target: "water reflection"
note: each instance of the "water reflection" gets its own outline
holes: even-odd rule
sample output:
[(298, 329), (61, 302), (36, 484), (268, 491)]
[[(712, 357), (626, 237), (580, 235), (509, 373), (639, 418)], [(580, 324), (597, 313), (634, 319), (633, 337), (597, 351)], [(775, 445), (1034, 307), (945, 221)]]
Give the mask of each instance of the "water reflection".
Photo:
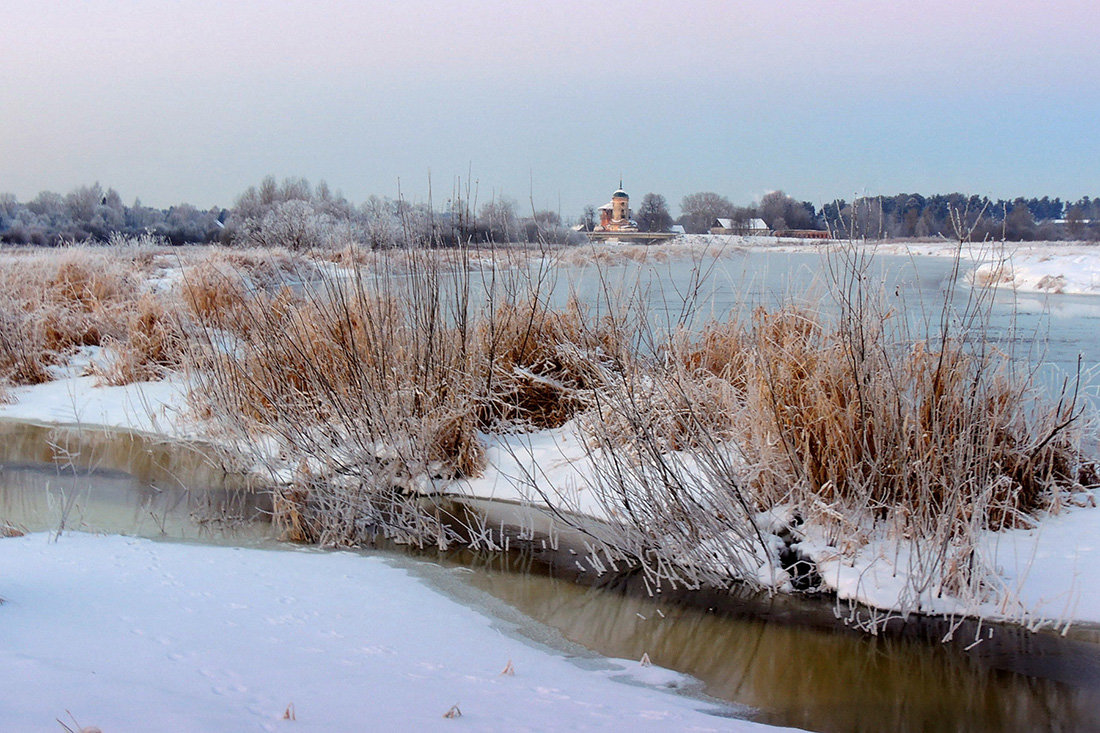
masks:
[(267, 520), (270, 504), (265, 495), (250, 490), (246, 482), (226, 474), (201, 451), (125, 433), (38, 426), (8, 421), (0, 422), (0, 520), (31, 531), (64, 528), (180, 539), (200, 539), (238, 544), (273, 536)]
[[(586, 587), (557, 576), (534, 560), (497, 555), (480, 560), (462, 559), (477, 568), (467, 581), (560, 632), (568, 639), (611, 657), (638, 659), (646, 652), (655, 663), (688, 672), (704, 683), (707, 694), (758, 709), (756, 720), (826, 731), (1024, 730), (1088, 730), (1100, 728), (1100, 654), (1096, 646), (998, 627), (994, 636), (967, 654), (950, 645), (900, 637), (880, 638), (740, 617), (733, 610), (690, 607), (628, 590)], [(1008, 669), (1029, 669), (1035, 676)]]

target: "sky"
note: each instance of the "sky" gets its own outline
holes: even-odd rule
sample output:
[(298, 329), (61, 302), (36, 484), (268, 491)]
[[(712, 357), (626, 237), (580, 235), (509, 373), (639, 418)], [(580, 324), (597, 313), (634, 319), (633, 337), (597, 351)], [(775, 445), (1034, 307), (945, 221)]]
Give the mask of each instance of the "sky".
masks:
[(373, 194), (442, 203), (458, 191), (479, 203), (504, 195), (524, 209), (551, 209), (573, 220), (587, 204), (601, 205), (621, 181), (633, 198), (660, 192), (675, 210), (683, 195), (709, 189), (744, 205), (777, 188), (816, 205), (856, 195), (964, 192), (999, 197), (1100, 195), (1100, 19), (1094, 1), (1010, 2), (748, 0), (744, 2), (431, 2), (203, 0), (5, 0), (0, 33), (0, 188), (27, 201), (43, 189), (64, 192), (97, 181), (147, 205), (227, 205), (266, 175), (324, 181), (356, 203)]

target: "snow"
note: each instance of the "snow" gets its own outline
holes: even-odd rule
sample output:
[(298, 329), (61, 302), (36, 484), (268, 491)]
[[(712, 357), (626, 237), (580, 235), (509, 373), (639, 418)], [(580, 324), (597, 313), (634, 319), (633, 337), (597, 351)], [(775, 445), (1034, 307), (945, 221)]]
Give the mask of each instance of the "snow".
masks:
[(0, 417), (29, 422), (118, 428), (140, 432), (179, 436), (188, 386), (181, 376), (158, 382), (144, 382), (121, 386), (100, 386), (100, 378), (92, 376), (63, 376), (56, 380), (37, 385), (10, 388), (10, 403), (0, 405)]
[[(855, 246), (880, 253), (907, 256), (954, 257), (959, 254), (969, 267), (967, 278), (970, 282), (1023, 292), (1061, 294), (1100, 294), (1100, 244), (1072, 242), (987, 242), (959, 244), (948, 240), (932, 241), (908, 241), (858, 242)], [(729, 247), (780, 252), (818, 252), (831, 247), (849, 246), (847, 242), (832, 240), (807, 240), (769, 236), (750, 236), (695, 234), (682, 237), (669, 247), (703, 249), (717, 245)]]
[[(0, 684), (5, 692), (0, 719), (5, 730), (58, 730), (55, 720), (108, 730), (271, 731), (396, 730), (758, 730), (767, 726), (730, 718), (728, 709), (668, 691), (690, 685), (690, 679), (658, 667), (588, 656), (572, 658), (517, 636), (516, 630), (450, 598), (406, 570), (376, 557), (341, 552), (228, 548), (72, 533), (51, 542), (52, 535), (42, 533), (0, 540), (0, 626), (5, 631), (0, 653)], [(443, 717), (456, 704), (461, 718)], [(501, 674), (510, 662), (515, 674)], [(296, 720), (282, 719), (289, 708)]]
[(1032, 250), (1021, 248), (1000, 259), (980, 263), (971, 275), (972, 280), (978, 283), (990, 281), (998, 287), (1006, 287), (1021, 292), (1068, 294), (1100, 294), (1100, 260), (1095, 253), (1085, 253), (1074, 251), (1052, 253), (1049, 249), (1039, 248)]
[(1047, 514), (1034, 529), (1021, 529), (986, 534), (986, 552), (996, 557), (998, 568), (1006, 582), (1018, 597), (1024, 608), (1048, 618), (1100, 624), (1100, 511), (1096, 507), (1100, 500), (1100, 491), (1092, 491), (1091, 501), (1081, 500), (1082, 506), (1070, 506), (1058, 513)]
[[(998, 573), (1003, 584), (989, 602), (977, 607), (967, 606), (950, 597), (939, 597), (932, 586), (918, 599), (908, 597), (909, 579), (921, 571), (916, 554), (892, 537), (872, 537), (859, 549), (835, 547), (816, 526), (804, 526), (798, 549), (816, 562), (824, 583), (841, 598), (888, 610), (913, 609), (916, 602), (924, 613), (961, 614), (980, 612), (988, 618), (1031, 623), (1068, 622), (1100, 624), (1100, 541), (1093, 539), (1100, 534), (1100, 490), (1095, 490), (1041, 518), (1036, 528), (984, 533), (982, 544), (988, 562)], [(467, 497), (519, 503), (541, 510), (551, 505), (600, 520), (615, 520), (599, 499), (594, 467), (574, 423), (559, 428), (526, 434), (481, 437), (488, 445), (489, 467), (482, 476), (453, 487), (453, 492)], [(786, 576), (763, 556), (756, 580), (779, 590), (790, 587)], [(778, 541), (777, 527), (784, 525), (768, 516), (758, 517), (758, 525), (767, 538)], [(705, 544), (694, 554), (707, 557)]]
[(572, 512), (607, 520), (606, 511), (591, 487), (591, 480), (595, 469), (588, 458), (588, 452), (573, 422), (559, 428), (527, 433), (479, 436), (487, 445), (488, 466), (480, 477), (462, 482), (453, 488), (456, 493), (473, 498), (527, 503), (537, 507), (560, 506), (564, 503)]
[[(924, 614), (979, 615), (989, 619), (1021, 623), (1036, 627), (1079, 623), (1100, 624), (1100, 542), (1095, 541), (1100, 527), (1100, 510), (1096, 510), (1100, 489), (1077, 495), (1073, 501), (1038, 518), (1035, 528), (983, 533), (978, 544), (979, 559), (997, 573), (987, 598), (969, 606), (951, 595), (938, 593), (938, 585), (908, 582), (928, 577), (922, 574), (921, 554), (909, 543), (866, 530), (871, 536), (857, 548), (832, 545), (818, 528), (811, 526), (800, 528), (804, 537), (797, 548), (814, 561), (825, 584), (843, 600), (856, 601), (879, 609), (894, 610), (919, 608)], [(912, 588), (924, 585), (924, 590), (914, 598)]]

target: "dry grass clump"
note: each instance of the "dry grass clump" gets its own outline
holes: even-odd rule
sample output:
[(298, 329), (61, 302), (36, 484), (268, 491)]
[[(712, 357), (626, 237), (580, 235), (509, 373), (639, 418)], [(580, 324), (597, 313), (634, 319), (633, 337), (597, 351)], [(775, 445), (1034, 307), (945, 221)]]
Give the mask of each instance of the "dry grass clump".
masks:
[(96, 366), (94, 370), (103, 376), (108, 385), (118, 385), (161, 379), (170, 372), (179, 368), (187, 346), (183, 327), (178, 315), (169, 311), (163, 300), (147, 292), (139, 298), (131, 314), (124, 339), (107, 341), (112, 352), (109, 364)]
[(425, 519), (416, 509), (417, 495), (435, 493), (434, 482), (479, 472), (484, 451), (476, 436), (476, 421), (462, 335), (438, 312), (424, 312), (416, 303), (374, 290), (364, 278), (352, 281), (334, 279), (323, 282), (320, 290), (281, 288), (277, 292), (249, 291), (234, 302), (229, 320), (221, 307), (199, 308), (207, 336), (207, 350), (197, 375), (200, 387), (192, 393), (201, 410), (251, 441), (272, 435), (294, 463), (294, 470), (272, 467), (281, 483), (275, 516), (298, 538), (329, 543), (366, 542), (379, 528), (417, 542), (450, 536), (437, 520), (437, 529), (420, 536), (409, 528)]
[(622, 371), (630, 356), (622, 325), (611, 318), (605, 317), (592, 324), (589, 312), (573, 298), (562, 310), (553, 310), (536, 299), (528, 298), (518, 302), (506, 301), (481, 320), (477, 336), (478, 364), (486, 382), (478, 415), (480, 426), (488, 429), (500, 424), (521, 424), (541, 428), (559, 427), (591, 404), (591, 393), (605, 383), (608, 371)]
[[(676, 356), (640, 393), (634, 383), (621, 386), (627, 396), (608, 401), (597, 429), (618, 434), (625, 445), (653, 442), (674, 450), (731, 441), (746, 466), (742, 482), (757, 510), (788, 502), (803, 508), (838, 505), (884, 517), (899, 511), (909, 523), (977, 520), (982, 527), (1001, 528), (1042, 507), (1054, 492), (1098, 483), (1096, 465), (1082, 460), (1074, 427), (1080, 412), (1071, 394), (1050, 405), (1037, 398), (1037, 386), (1026, 377), (1013, 377), (1004, 356), (976, 352), (953, 338), (932, 349), (925, 341), (910, 345), (892, 341), (880, 322), (854, 333), (801, 308), (789, 307), (770, 312), (758, 308), (750, 323), (710, 323), (695, 337), (680, 335), (669, 348)], [(727, 390), (715, 389), (715, 378), (729, 386)]]
[(866, 508), (882, 518), (900, 508), (911, 522), (954, 521), (998, 528), (1038, 509), (1051, 492), (1096, 481), (1095, 468), (1082, 463), (1068, 429), (1077, 415), (1073, 401), (1048, 406), (1036, 405), (1034, 384), (1010, 377), (1005, 359), (972, 351), (953, 338), (936, 346), (891, 344), (882, 325), (873, 323), (857, 335), (839, 327), (827, 329), (803, 313), (787, 310), (755, 317), (752, 334), (756, 355), (744, 404), (758, 428), (745, 434), (741, 444), (756, 463), (770, 467), (757, 475), (756, 489), (776, 503), (795, 495), (804, 506), (812, 501)]
[(208, 259), (204, 259), (194, 266), (187, 268), (180, 286), (181, 297), (192, 314), (205, 323), (232, 324), (245, 302), (247, 291), (246, 285), (240, 272), (220, 268)]
[(289, 281), (309, 281), (314, 271), (314, 264), (310, 258), (283, 248), (255, 248), (243, 249), (211, 248), (202, 261), (223, 273), (232, 272), (239, 274), (254, 288), (265, 290), (275, 289)]
[[(154, 293), (146, 283), (164, 257), (157, 238), (121, 238), (111, 248), (79, 247), (7, 255), (0, 271), (0, 291), (4, 306), (0, 307), (0, 382), (15, 384), (37, 384), (55, 378), (50, 368), (65, 365), (82, 347), (105, 347), (87, 368), (113, 385), (159, 378), (180, 365), (185, 342), (186, 318), (173, 292)], [(184, 256), (175, 252), (172, 265)]]
[(54, 359), (35, 341), (32, 327), (33, 322), (14, 296), (0, 296), (0, 389), (7, 383), (19, 385), (36, 384), (49, 381), (50, 377), (46, 368)]
[(0, 318), (0, 376), (16, 384), (33, 384), (49, 380), (48, 366), (64, 363), (70, 354), (80, 347), (101, 345), (106, 337), (121, 338), (125, 333), (130, 313), (135, 304), (134, 294), (140, 290), (133, 264), (104, 251), (75, 247), (62, 252), (51, 252), (9, 257), (0, 271), (0, 292), (5, 293), (4, 313)]
[(230, 304), (218, 303), (210, 294), (228, 292), (199, 279), (185, 295), (204, 326), (207, 342), (197, 373), (200, 385), (193, 395), (199, 410), (252, 440), (259, 435), (273, 436), (296, 463), (280, 505), (293, 534), (338, 542), (362, 542), (367, 526), (416, 538), (405, 522), (428, 528), (430, 542), (447, 535), (442, 523), (417, 508), (418, 496), (439, 493), (441, 482), (479, 475), (486, 459), (478, 431), (561, 425), (589, 404), (587, 397), (627, 354), (618, 322), (594, 318), (575, 302), (561, 311), (550, 309), (536, 291), (521, 284), (526, 270), (510, 283), (498, 282), (484, 303), (474, 302), (469, 269), (459, 270), (428, 252), (410, 250), (401, 254), (398, 274), (365, 271), (319, 276), (306, 286), (268, 291), (235, 289)]

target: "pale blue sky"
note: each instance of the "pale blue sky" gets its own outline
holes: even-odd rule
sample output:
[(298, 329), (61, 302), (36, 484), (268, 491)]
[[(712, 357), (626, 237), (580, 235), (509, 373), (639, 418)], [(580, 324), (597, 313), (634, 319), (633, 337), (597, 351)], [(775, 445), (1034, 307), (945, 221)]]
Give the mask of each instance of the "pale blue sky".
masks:
[(357, 203), (372, 193), (413, 198), (427, 198), (429, 171), (435, 200), (446, 200), (456, 178), (472, 170), (482, 202), (497, 193), (574, 218), (585, 204), (602, 204), (622, 177), (629, 193), (662, 192), (674, 206), (685, 193), (713, 189), (744, 205), (776, 187), (815, 203), (858, 194), (965, 191), (993, 196), (1100, 194), (1100, 19), (1094, 1), (1056, 1), (1048, 3), (809, 1), (645, 3), (388, 2), (48, 1), (7, 0), (0, 28), (0, 189), (27, 199), (42, 189), (61, 191), (97, 181), (150, 204), (226, 205), (266, 174), (323, 179)]

